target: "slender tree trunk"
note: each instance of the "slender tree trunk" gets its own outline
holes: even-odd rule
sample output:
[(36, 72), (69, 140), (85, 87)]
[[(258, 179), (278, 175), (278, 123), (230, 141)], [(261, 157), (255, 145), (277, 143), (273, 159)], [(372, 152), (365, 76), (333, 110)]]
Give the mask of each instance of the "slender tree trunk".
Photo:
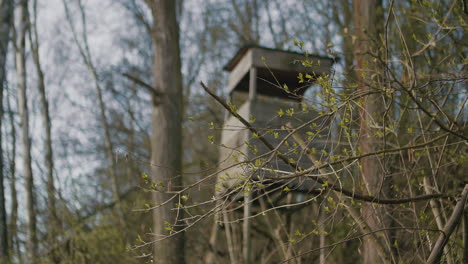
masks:
[(320, 249), (319, 262), (321, 264), (326, 264), (326, 258), (327, 254), (325, 246), (326, 246), (325, 226), (325, 222), (326, 218), (325, 211), (323, 207), (324, 206), (324, 202), (321, 203), (323, 204), (319, 204), (318, 207), (317, 214), (318, 212), (318, 230), (320, 235), (319, 238), (319, 245)]
[[(153, 95), (152, 133), (152, 177), (155, 182), (161, 181), (168, 190), (172, 185), (176, 188), (182, 186), (181, 174), (182, 170), (182, 86), (181, 65), (179, 45), (179, 31), (176, 16), (176, 0), (148, 0), (153, 16), (154, 68), (155, 87), (160, 91), (160, 96)], [(168, 264), (175, 263), (185, 263), (184, 244), (184, 234), (183, 232), (171, 238), (155, 243), (153, 255), (155, 262)], [(166, 227), (168, 222), (176, 232), (183, 223), (179, 221), (183, 216), (183, 210), (174, 211), (176, 200), (174, 200), (153, 212), (154, 230), (155, 234), (168, 234)], [(173, 195), (160, 192), (155, 192), (153, 196), (155, 204), (160, 204)]]
[[(382, 83), (382, 72), (378, 72), (379, 67), (374, 61), (374, 57), (370, 54), (378, 55), (377, 48), (374, 42), (379, 39), (379, 34), (383, 28), (383, 21), (381, 21), (382, 5), (382, 0), (354, 0), (354, 11), (356, 42), (356, 64), (358, 86), (361, 91), (375, 91)], [(378, 131), (374, 127), (382, 122), (383, 112), (383, 103), (380, 94), (373, 94), (362, 98), (360, 112), (360, 130), (359, 147), (361, 153), (367, 153), (379, 150), (382, 146), (381, 140), (374, 133)], [(384, 172), (382, 168), (381, 160), (376, 156), (363, 158), (361, 162), (363, 179), (365, 187), (370, 194), (378, 197), (386, 190), (384, 182)], [(362, 210), (362, 217), (373, 231), (385, 228), (386, 225), (382, 218), (388, 218), (384, 214), (385, 211), (373, 204), (369, 203), (364, 203)], [(363, 263), (379, 263), (381, 260), (373, 242), (368, 239), (364, 240)]]
[(12, 108), (10, 102), (10, 98), (7, 101), (7, 110), (9, 117), (11, 132), (11, 150), (9, 158), (9, 171), (11, 180), (10, 184), (11, 202), (11, 210), (9, 226), (9, 242), (10, 252), (14, 253), (16, 250), (19, 263), (22, 263), (22, 259), (19, 253), (19, 241), (17, 235), (18, 208), (18, 202), (16, 184), (16, 128), (14, 120), (14, 116)]
[(238, 264), (238, 262), (236, 260), (236, 251), (234, 247), (234, 244), (235, 242), (232, 237), (231, 232), (233, 230), (232, 228), (232, 224), (229, 223), (229, 216), (225, 210), (222, 211), (223, 215), (223, 220), (225, 223), (224, 225), (226, 238), (226, 242), (229, 254), (230, 264)]
[(215, 215), (210, 234), (209, 245), (209, 251), (205, 253), (204, 259), (204, 263), (207, 264), (211, 264), (215, 263), (217, 250), (218, 249), (217, 245), (219, 225), (216, 220), (220, 217), (217, 215)]
[(462, 232), (463, 232), (462, 236), (463, 250), (463, 263), (468, 263), (468, 205), (466, 205), (465, 208), (463, 215), (463, 228)]
[(344, 26), (347, 30), (342, 29), (343, 45), (342, 45), (344, 60), (344, 68), (345, 72), (344, 73), (346, 77), (345, 81), (346, 85), (350, 85), (351, 83), (355, 82), (356, 77), (355, 72), (353, 69), (354, 59), (354, 47), (349, 27), (351, 26), (353, 17), (352, 14), (352, 8), (350, 5), (349, 0), (343, 0), (343, 2)]
[(102, 89), (98, 81), (96, 70), (93, 67), (93, 74), (95, 81), (95, 85), (99, 106), (101, 119), (101, 123), (104, 128), (104, 135), (106, 155), (110, 167), (109, 171), (111, 180), (112, 188), (113, 198), (116, 202), (117, 211), (118, 215), (121, 225), (125, 226), (126, 224), (121, 204), (117, 178), (116, 166), (113, 153), (114, 147), (111, 138), (111, 134), (107, 119), (106, 111), (106, 107), (103, 98), (102, 93)]
[(120, 223), (124, 228), (124, 232), (126, 229), (126, 223), (122, 207), (118, 185), (116, 167), (115, 161), (113, 153), (114, 149), (111, 138), (111, 134), (106, 112), (106, 108), (102, 93), (102, 88), (100, 84), (98, 73), (93, 63), (87, 39), (86, 22), (86, 15), (81, 0), (78, 1), (82, 21), (83, 34), (82, 32), (83, 44), (80, 44), (77, 33), (68, 8), (67, 0), (63, 0), (64, 5), (67, 18), (72, 31), (74, 40), (78, 47), (83, 60), (93, 78), (99, 107), (101, 123), (104, 131), (104, 141), (106, 157), (109, 167), (109, 174), (111, 181), (111, 185), (113, 198), (116, 203), (117, 213)]
[[(3, 108), (3, 86), (5, 79), (5, 68), (9, 38), (9, 33), (12, 19), (13, 5), (12, 1), (8, 0), (0, 0), (0, 153), (3, 153), (2, 148), (2, 132)], [(4, 181), (5, 177), (3, 171), (3, 155), (0, 155), (0, 261), (1, 263), (9, 261), (8, 243), (7, 220), (5, 198), (5, 189)]]
[[(135, 130), (131, 129), (129, 129), (127, 144), (127, 155), (132, 156), (134, 153), (136, 148), (135, 145)], [(137, 98), (137, 89), (136, 85), (138, 84), (133, 84), (131, 88), (132, 92), (131, 99), (130, 97), (129, 102), (128, 109), (127, 109), (129, 117), (133, 117), (135, 116), (134, 111), (135, 106), (134, 106), (132, 97), (133, 98)], [(126, 165), (127, 176), (130, 180), (133, 174), (137, 171), (133, 159), (128, 159), (127, 157), (127, 167)], [(135, 127), (137, 126), (133, 118), (131, 118), (129, 122), (130, 122), (130, 128)]]
[(251, 224), (252, 219), (250, 219), (252, 212), (252, 207), (251, 209), (252, 203), (252, 195), (252, 193), (245, 194), (244, 199), (244, 216), (243, 214), (244, 219), (242, 227), (243, 236), (242, 247), (243, 264), (248, 264), (252, 263), (252, 247), (251, 226), (252, 222)]
[(22, 0), (19, 5), (20, 11), (20, 17), (19, 27), (17, 31), (16, 58), (16, 67), (18, 82), (18, 105), (21, 122), (21, 129), (23, 153), (22, 152), (26, 195), (27, 224), (26, 237), (26, 251), (27, 263), (37, 263), (37, 248), (36, 219), (34, 185), (31, 163), (31, 143), (29, 133), (29, 119), (27, 102), (26, 81), (25, 43), (28, 26), (28, 0)]
[[(2, 131), (3, 109), (3, 80), (0, 80), (0, 154), (0, 213), (0, 263), (7, 262), (9, 258), (8, 249), (8, 241), (7, 222), (7, 218), (6, 211), (4, 182), (5, 176), (3, 172), (3, 168), (4, 166), (3, 162), (2, 137)], [(3, 65), (0, 65), (0, 71), (4, 71)]]
[(38, 88), (40, 97), (41, 113), (44, 129), (45, 138), (44, 141), (44, 150), (46, 169), (47, 202), (48, 216), (48, 234), (49, 242), (53, 245), (56, 241), (55, 237), (56, 237), (59, 226), (56, 209), (55, 187), (53, 173), (54, 166), (53, 161), (52, 141), (51, 130), (51, 122), (49, 112), (49, 106), (46, 94), (44, 75), (42, 70), (39, 53), (39, 47), (37, 29), (37, 0), (34, 3), (34, 14), (30, 24), (31, 26), (29, 33), (29, 37), (34, 63), (35, 63), (38, 80)]

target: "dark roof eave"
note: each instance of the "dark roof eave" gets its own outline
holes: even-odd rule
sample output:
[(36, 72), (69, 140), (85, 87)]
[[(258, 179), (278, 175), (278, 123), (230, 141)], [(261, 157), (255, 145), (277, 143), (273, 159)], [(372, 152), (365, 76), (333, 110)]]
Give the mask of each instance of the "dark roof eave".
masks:
[[(285, 52), (300, 55), (305, 55), (305, 53), (298, 52), (289, 50), (283, 50), (274, 48), (270, 48), (258, 45), (254, 45), (250, 44), (252, 45), (246, 45), (240, 48), (236, 53), (222, 69), (229, 72), (232, 71), (239, 62), (241, 59), (249, 49), (254, 48), (259, 48), (267, 50)], [(332, 61), (332, 64), (339, 61), (339, 58), (337, 57), (332, 58), (332, 57), (318, 55), (316, 54), (309, 54), (309, 56), (314, 56), (312, 57), (323, 59), (327, 59)]]

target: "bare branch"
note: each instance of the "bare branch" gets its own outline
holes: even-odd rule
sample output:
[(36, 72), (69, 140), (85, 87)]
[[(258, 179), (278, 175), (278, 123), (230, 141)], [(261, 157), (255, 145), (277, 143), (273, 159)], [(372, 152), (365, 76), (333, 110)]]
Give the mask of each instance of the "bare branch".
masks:
[(455, 229), (460, 222), (463, 215), (463, 211), (464, 211), (468, 196), (468, 184), (466, 184), (463, 191), (460, 199), (454, 209), (452, 214), (445, 227), (442, 234), (440, 234), (438, 239), (427, 261), (428, 264), (433, 264), (440, 263), (440, 259), (442, 256), (443, 250), (445, 246), (448, 242), (451, 235), (455, 230)]

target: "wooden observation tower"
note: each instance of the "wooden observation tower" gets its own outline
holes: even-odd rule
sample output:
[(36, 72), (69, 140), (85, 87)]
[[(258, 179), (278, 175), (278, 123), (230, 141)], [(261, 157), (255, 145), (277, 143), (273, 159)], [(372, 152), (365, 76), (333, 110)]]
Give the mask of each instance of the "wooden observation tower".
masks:
[[(310, 77), (299, 84), (299, 75), (305, 76), (307, 74), (316, 78), (330, 74), (333, 62), (330, 58), (272, 49), (256, 46), (248, 46), (240, 49), (223, 69), (230, 72), (226, 91), (238, 114), (248, 121), (271, 143), (276, 147), (288, 132), (282, 128), (287, 127), (296, 127), (318, 115), (311, 110), (303, 111), (301, 100), (308, 87), (312, 85)], [(234, 116), (226, 114), (221, 139), (220, 159), (222, 163), (221, 168), (227, 168), (239, 161), (251, 160), (270, 151)], [(235, 166), (222, 172), (218, 178), (218, 193), (234, 187), (242, 182), (246, 167)], [(281, 146), (280, 151), (296, 161), (300, 167), (305, 168), (312, 166), (311, 161), (299, 153), (288, 153), (287, 146)], [(275, 158), (266, 164), (264, 169), (273, 170), (279, 172), (290, 172), (292, 167)], [(304, 138), (307, 129), (303, 129)], [(306, 188), (311, 186), (300, 186)]]
[[(232, 106), (240, 116), (249, 121), (259, 132), (266, 139), (276, 148), (289, 132), (285, 127), (295, 128), (318, 115), (313, 111), (303, 111), (302, 98), (306, 91), (313, 83), (314, 79), (330, 74), (333, 62), (331, 58), (279, 50), (256, 46), (247, 46), (240, 49), (224, 68), (230, 73), (228, 83), (225, 92), (229, 97)], [(217, 179), (216, 192), (218, 198), (230, 193), (228, 200), (244, 200), (243, 240), (242, 251), (244, 264), (251, 263), (250, 221), (251, 205), (255, 203), (255, 189), (265, 176), (276, 177), (280, 178), (285, 175), (296, 172), (287, 164), (278, 158), (248, 129), (235, 117), (227, 113), (225, 117), (221, 139), (220, 160), (220, 172)], [(291, 145), (286, 144), (280, 146), (278, 150), (283, 154), (297, 163), (296, 171), (314, 165), (298, 147), (298, 151), (291, 151)], [(322, 186), (313, 180), (303, 180), (293, 179), (281, 183), (288, 188), (307, 192), (315, 190)], [(297, 131), (302, 137), (307, 138), (307, 128)], [(238, 166), (236, 164), (243, 161), (253, 161)], [(320, 143), (313, 142), (314, 146), (319, 147)], [(304, 81), (299, 83), (301, 73)], [(292, 139), (288, 142), (294, 144)]]

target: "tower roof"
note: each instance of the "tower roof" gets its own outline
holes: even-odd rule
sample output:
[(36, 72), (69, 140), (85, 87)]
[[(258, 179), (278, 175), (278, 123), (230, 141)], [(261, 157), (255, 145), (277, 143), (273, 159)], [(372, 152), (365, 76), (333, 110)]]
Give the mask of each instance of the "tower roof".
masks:
[[(242, 58), (247, 52), (250, 48), (251, 49), (255, 48), (276, 53), (290, 54), (290, 56), (294, 56), (297, 55), (306, 57), (304, 56), (307, 54), (300, 52), (288, 50), (284, 50), (257, 45), (251, 44), (249, 45), (242, 46), (228, 62), (223, 68), (223, 70), (230, 72), (234, 69)], [(313, 58), (317, 59), (330, 60), (333, 64), (333, 58), (327, 56), (323, 56), (314, 54), (309, 54), (308, 56), (313, 59)]]
[(286, 84), (293, 91), (298, 95), (303, 95), (308, 85), (300, 84), (298, 78), (299, 73), (310, 74), (313, 76), (318, 76), (330, 73), (334, 62), (332, 58), (323, 56), (302, 53), (269, 48), (255, 45), (245, 46), (238, 50), (234, 57), (225, 65), (224, 70), (230, 72), (228, 84), (226, 88), (226, 93), (230, 93), (234, 91), (248, 91), (249, 75), (250, 68), (256, 68), (258, 72), (257, 78), (258, 93), (261, 94), (280, 97), (291, 97), (277, 86), (282, 87)]

